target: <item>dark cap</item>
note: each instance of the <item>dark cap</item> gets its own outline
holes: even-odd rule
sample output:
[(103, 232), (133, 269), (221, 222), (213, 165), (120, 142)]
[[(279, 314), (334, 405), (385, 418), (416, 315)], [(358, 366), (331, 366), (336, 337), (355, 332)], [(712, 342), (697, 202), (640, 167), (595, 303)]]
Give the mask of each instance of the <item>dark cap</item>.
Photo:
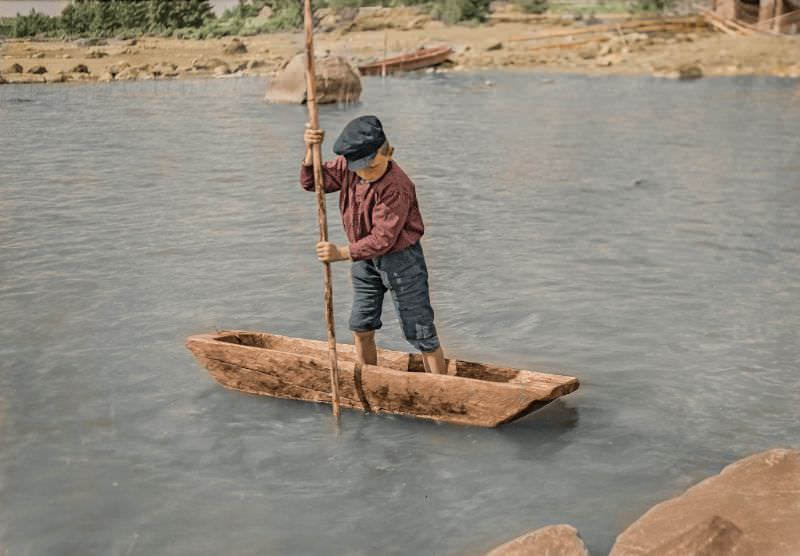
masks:
[(382, 145), (387, 141), (380, 121), (377, 117), (370, 115), (358, 117), (347, 124), (337, 139), (333, 147), (334, 153), (344, 156), (347, 160), (349, 169), (354, 171), (365, 168), (369, 165)]

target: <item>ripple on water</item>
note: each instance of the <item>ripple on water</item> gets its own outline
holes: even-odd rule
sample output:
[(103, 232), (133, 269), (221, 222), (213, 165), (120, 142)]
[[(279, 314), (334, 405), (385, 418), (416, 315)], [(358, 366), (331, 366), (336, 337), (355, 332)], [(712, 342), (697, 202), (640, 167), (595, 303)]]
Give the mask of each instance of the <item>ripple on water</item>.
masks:
[[(0, 89), (4, 133), (0, 135), (0, 309), (7, 322), (0, 344), (4, 451), (0, 451), (7, 549), (14, 553), (321, 553), (478, 553), (534, 527), (562, 521), (576, 525), (593, 553), (606, 553), (621, 529), (651, 506), (744, 455), (800, 439), (800, 366), (799, 209), (796, 156), (800, 149), (800, 106), (780, 80), (701, 80), (690, 89), (643, 77), (596, 79), (509, 72), (365, 80), (364, 102), (354, 107), (320, 107), (329, 138), (357, 113), (380, 114), (401, 164), (414, 179), (426, 224), (425, 247), (437, 324), (447, 353), (461, 358), (578, 375), (582, 389), (505, 429), (478, 430), (344, 411), (338, 431), (332, 426), (329, 407), (246, 395), (221, 389), (182, 347), (187, 334), (228, 327), (260, 329), (304, 338), (324, 338), (320, 266), (312, 255), (318, 227), (314, 196), (296, 185), (305, 109), (262, 104), (263, 79), (122, 83), (107, 87), (17, 87)], [(351, 295), (346, 265), (333, 265), (337, 337), (345, 340)], [(385, 347), (407, 349), (388, 299), (379, 340)], [(328, 198), (331, 239), (343, 242), (335, 197)], [(86, 133), (85, 121), (104, 122)]]

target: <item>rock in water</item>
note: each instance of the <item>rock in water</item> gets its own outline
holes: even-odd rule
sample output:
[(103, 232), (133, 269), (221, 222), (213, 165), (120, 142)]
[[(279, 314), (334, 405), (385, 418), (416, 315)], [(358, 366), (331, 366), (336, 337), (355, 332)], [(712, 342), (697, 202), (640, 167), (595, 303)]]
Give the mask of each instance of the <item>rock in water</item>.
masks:
[(569, 525), (552, 525), (530, 532), (511, 541), (495, 548), (486, 555), (488, 556), (590, 556), (576, 529)]
[[(359, 73), (347, 60), (339, 56), (316, 57), (315, 63), (317, 94), (317, 100), (318, 104), (331, 103), (350, 103), (359, 101), (362, 88)], [(302, 104), (306, 102), (306, 81), (305, 74), (306, 54), (299, 54), (290, 60), (268, 84), (265, 100), (271, 103)]]
[[(726, 467), (720, 474), (709, 478), (694, 486), (681, 495), (655, 506), (619, 536), (609, 556), (672, 555), (671, 548), (680, 549), (681, 556), (789, 556), (800, 555), (800, 452), (786, 449), (774, 449), (747, 457)], [(683, 547), (680, 537), (696, 540), (696, 544)], [(736, 528), (742, 531), (742, 535), (736, 534)], [(715, 515), (726, 521), (715, 520)]]

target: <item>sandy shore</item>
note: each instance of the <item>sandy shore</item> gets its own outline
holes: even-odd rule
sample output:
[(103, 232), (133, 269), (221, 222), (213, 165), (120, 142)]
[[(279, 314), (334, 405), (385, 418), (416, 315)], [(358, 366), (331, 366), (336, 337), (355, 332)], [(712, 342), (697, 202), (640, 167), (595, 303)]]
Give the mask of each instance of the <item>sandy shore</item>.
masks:
[[(473, 27), (444, 25), (435, 21), (428, 21), (419, 28), (319, 32), (315, 38), (317, 51), (343, 55), (356, 64), (382, 58), (386, 37), (389, 54), (408, 52), (423, 46), (448, 45), (454, 50), (453, 63), (440, 71), (459, 71), (493, 68), (520, 68), (589, 74), (652, 74), (676, 77), (678, 68), (686, 65), (700, 68), (703, 75), (767, 75), (800, 78), (800, 37), (746, 37), (723, 35), (707, 27), (692, 28), (688, 32), (644, 33), (620, 30), (589, 42), (582, 37), (563, 37), (552, 40), (519, 40), (525, 37), (568, 27), (551, 23), (499, 22)], [(87, 46), (85, 42), (10, 40), (0, 44), (0, 80), (8, 83), (116, 81), (114, 80), (274, 74), (284, 62), (303, 49), (303, 34), (295, 31), (241, 38), (245, 52), (225, 53), (233, 38), (198, 40), (147, 38), (127, 41), (110, 40), (105, 44)]]

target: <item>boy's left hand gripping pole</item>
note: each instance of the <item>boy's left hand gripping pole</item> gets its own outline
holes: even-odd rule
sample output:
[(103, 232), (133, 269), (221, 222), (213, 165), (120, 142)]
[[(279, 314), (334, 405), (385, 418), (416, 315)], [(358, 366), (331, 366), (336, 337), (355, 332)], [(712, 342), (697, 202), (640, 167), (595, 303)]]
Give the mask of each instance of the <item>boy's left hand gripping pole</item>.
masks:
[[(334, 416), (338, 418), (340, 412), (339, 408), (338, 371), (332, 297), (331, 271), (329, 262), (324, 262), (324, 294), (325, 312), (328, 340), (331, 376), (331, 397)], [(313, 41), (313, 24), (311, 6), (311, 0), (304, 0), (304, 20), (306, 40), (306, 56), (307, 106), (311, 128), (318, 129), (319, 125), (316, 97), (315, 63)], [(312, 150), (313, 169), (318, 211), (320, 241), (328, 241), (327, 221), (323, 182), (321, 162), (321, 147), (319, 143), (313, 145)]]

